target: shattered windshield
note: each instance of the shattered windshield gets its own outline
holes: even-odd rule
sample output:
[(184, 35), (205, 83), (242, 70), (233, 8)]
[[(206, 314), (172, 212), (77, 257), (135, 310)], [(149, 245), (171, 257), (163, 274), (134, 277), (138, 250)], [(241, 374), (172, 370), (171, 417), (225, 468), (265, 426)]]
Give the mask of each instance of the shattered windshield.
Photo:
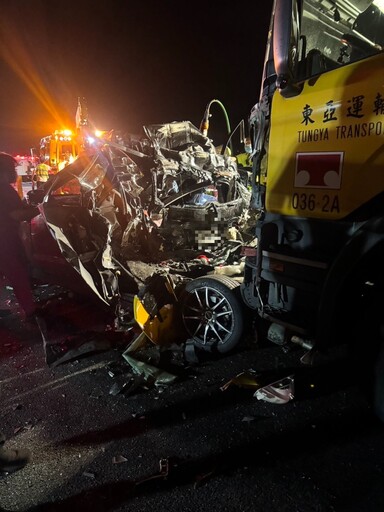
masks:
[(301, 52), (302, 56), (300, 74), (303, 78), (315, 75), (364, 58), (382, 51), (384, 47), (384, 15), (377, 3), (367, 0), (361, 0), (352, 2), (323, 0), (303, 0), (303, 6), (301, 24)]

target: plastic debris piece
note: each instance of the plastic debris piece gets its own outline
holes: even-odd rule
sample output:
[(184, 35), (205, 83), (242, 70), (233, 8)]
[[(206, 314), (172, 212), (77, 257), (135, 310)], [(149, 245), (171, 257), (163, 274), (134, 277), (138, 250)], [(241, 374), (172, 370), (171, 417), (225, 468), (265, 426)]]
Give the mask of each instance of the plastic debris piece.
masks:
[(116, 383), (114, 383), (110, 389), (109, 392), (110, 395), (115, 396), (122, 392), (122, 386), (121, 386)]
[(131, 394), (144, 384), (144, 377), (141, 375), (131, 375), (126, 381), (121, 384), (119, 383), (114, 383), (110, 389), (109, 394), (115, 396), (119, 394)]
[(87, 472), (83, 472), (83, 476), (87, 477), (88, 478), (95, 479), (95, 474), (93, 473)]
[(199, 359), (196, 353), (196, 348), (194, 343), (192, 339), (188, 339), (185, 344), (184, 355), (185, 359), (188, 363), (195, 364), (199, 363)]
[(165, 477), (168, 476), (169, 470), (169, 464), (168, 459), (164, 459), (164, 458), (159, 460), (159, 473), (160, 475)]
[(254, 370), (250, 369), (250, 370), (240, 373), (233, 378), (222, 386), (220, 388), (221, 391), (225, 391), (229, 386), (234, 385), (245, 388), (254, 389), (258, 389), (261, 385), (257, 378), (258, 376)]
[(142, 348), (146, 345), (150, 343), (150, 341), (144, 332), (142, 332), (132, 341), (126, 350), (126, 353), (133, 352), (134, 352)]
[(169, 473), (169, 463), (168, 459), (159, 459), (159, 472), (153, 475), (146, 477), (143, 478), (137, 481), (136, 480), (136, 485), (139, 485), (145, 482), (155, 479), (165, 479), (168, 477)]
[(260, 400), (276, 404), (284, 404), (290, 401), (294, 398), (294, 377), (295, 376), (291, 375), (280, 380), (263, 387), (257, 390), (253, 396)]
[(45, 344), (46, 363), (51, 367), (55, 367), (61, 364), (75, 359), (87, 354), (110, 349), (111, 345), (110, 341), (103, 339), (82, 340), (80, 336), (77, 341), (78, 347), (74, 342), (74, 348), (69, 349), (68, 346), (56, 344)]
[(161, 386), (171, 384), (176, 380), (177, 376), (169, 373), (169, 372), (160, 369), (142, 361), (140, 361), (129, 355), (127, 351), (123, 353), (123, 357), (132, 368), (135, 374), (139, 375), (143, 375), (147, 383), (152, 382), (157, 386)]
[(112, 459), (112, 463), (115, 464), (119, 464), (124, 463), (128, 461), (128, 459), (121, 455), (117, 456), (114, 456)]
[(245, 416), (242, 418), (242, 422), (246, 422), (248, 423), (253, 421), (256, 419), (252, 416)]
[(208, 472), (200, 474), (199, 473), (196, 477), (196, 480), (194, 484), (194, 489), (198, 488), (199, 487), (213, 475), (215, 471), (213, 470)]

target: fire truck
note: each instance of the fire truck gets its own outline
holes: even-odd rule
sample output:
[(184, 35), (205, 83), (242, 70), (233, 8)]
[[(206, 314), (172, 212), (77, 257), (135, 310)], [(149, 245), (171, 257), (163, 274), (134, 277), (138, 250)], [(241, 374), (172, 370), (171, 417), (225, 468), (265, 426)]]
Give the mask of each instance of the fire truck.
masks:
[(110, 132), (96, 130), (90, 127), (87, 104), (85, 98), (79, 97), (75, 119), (76, 125), (76, 130), (66, 129), (56, 130), (49, 135), (44, 137), (40, 140), (39, 153), (40, 164), (49, 167), (49, 174), (54, 174), (59, 171), (64, 167), (75, 160), (81, 150), (94, 142), (94, 138), (99, 138)]
[(314, 363), (318, 354), (327, 352), (334, 343), (346, 343), (360, 377), (373, 399), (375, 411), (384, 420), (384, 193), (384, 2), (369, 0), (274, 0), (259, 101), (251, 111), (249, 124), (253, 137), (253, 189), (252, 208), (257, 212), (256, 233), (257, 246), (246, 250), (244, 281), (241, 287), (242, 300), (256, 313), (256, 325), (265, 324), (268, 338), (279, 345), (294, 343), (306, 349), (301, 362)]
[(62, 168), (63, 164), (72, 162), (78, 154), (79, 150), (79, 145), (77, 137), (70, 129), (63, 129), (61, 130), (56, 130), (51, 134), (42, 138), (40, 141), (39, 149), (40, 153), (40, 162), (49, 166), (53, 174)]
[(24, 192), (30, 189), (29, 183), (31, 182), (32, 173), (34, 169), (38, 163), (38, 158), (31, 155), (22, 155), (18, 154), (14, 156), (17, 163), (16, 168), (17, 175), (17, 179), (15, 184), (15, 188), (22, 200), (24, 197)]

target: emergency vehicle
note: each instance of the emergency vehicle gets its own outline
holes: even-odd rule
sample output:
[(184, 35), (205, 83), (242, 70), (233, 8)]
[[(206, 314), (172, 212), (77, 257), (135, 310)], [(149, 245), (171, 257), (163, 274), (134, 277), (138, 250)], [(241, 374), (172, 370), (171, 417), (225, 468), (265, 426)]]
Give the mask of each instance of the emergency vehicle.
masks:
[(21, 177), (23, 181), (27, 181), (30, 180), (31, 173), (31, 169), (34, 165), (36, 160), (32, 157), (28, 155), (19, 155), (19, 154), (14, 156), (15, 159), (17, 163), (16, 168), (17, 174)]
[(64, 165), (73, 161), (79, 153), (79, 143), (76, 135), (70, 129), (63, 129), (61, 130), (56, 130), (51, 134), (42, 138), (40, 141), (39, 149), (40, 155), (40, 162), (49, 166), (52, 173), (59, 171)]
[(13, 156), (17, 162), (16, 169), (17, 175), (17, 179), (15, 185), (14, 185), (21, 199), (23, 199), (25, 194), (24, 193), (25, 191), (30, 189), (30, 184), (32, 177), (33, 170), (37, 163), (38, 159), (32, 155), (22, 155), (18, 154)]
[(260, 98), (250, 114), (250, 127), (253, 134), (253, 209), (259, 213), (256, 228), (257, 246), (247, 250), (242, 299), (266, 323), (270, 340), (282, 345), (293, 342), (307, 349), (303, 362), (313, 362), (317, 354), (336, 342), (346, 343), (357, 363), (360, 379), (373, 391), (375, 411), (384, 421), (384, 271), (384, 34), (384, 2), (369, 0), (274, 0)]

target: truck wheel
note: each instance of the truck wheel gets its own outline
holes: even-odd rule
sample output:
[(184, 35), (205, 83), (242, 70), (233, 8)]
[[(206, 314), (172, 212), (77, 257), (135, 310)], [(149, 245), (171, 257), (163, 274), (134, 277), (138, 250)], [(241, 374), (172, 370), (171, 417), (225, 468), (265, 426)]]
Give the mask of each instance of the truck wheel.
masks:
[(213, 348), (222, 354), (230, 351), (239, 343), (243, 330), (243, 316), (241, 303), (237, 297), (236, 290), (239, 286), (238, 282), (226, 276), (207, 276), (188, 282), (180, 298), (182, 319), (188, 335), (193, 339), (196, 346), (209, 350)]

